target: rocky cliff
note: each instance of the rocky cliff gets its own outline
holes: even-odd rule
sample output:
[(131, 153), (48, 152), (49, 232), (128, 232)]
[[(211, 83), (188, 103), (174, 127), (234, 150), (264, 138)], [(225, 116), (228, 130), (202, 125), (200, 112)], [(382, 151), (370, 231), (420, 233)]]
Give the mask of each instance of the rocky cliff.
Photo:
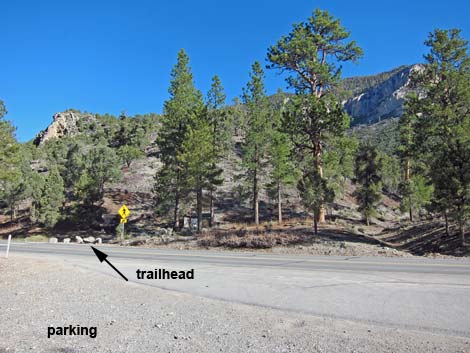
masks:
[(36, 137), (34, 141), (35, 145), (41, 145), (46, 141), (53, 138), (71, 137), (76, 135), (80, 133), (79, 125), (87, 121), (96, 120), (92, 114), (84, 113), (74, 110), (68, 110), (66, 111), (57, 113), (53, 116), (53, 120), (51, 124), (44, 130), (39, 133)]
[(404, 102), (407, 94), (411, 91), (410, 84), (410, 74), (415, 71), (420, 69), (421, 65), (412, 65), (399, 68), (390, 72), (373, 76), (352, 78), (348, 79), (348, 86), (353, 87), (361, 84), (365, 81), (372, 81), (376, 78), (376, 83), (368, 86), (358, 92), (352, 97), (346, 100), (344, 104), (346, 110), (352, 118), (352, 125), (363, 124), (371, 124), (385, 119), (402, 116), (404, 108)]

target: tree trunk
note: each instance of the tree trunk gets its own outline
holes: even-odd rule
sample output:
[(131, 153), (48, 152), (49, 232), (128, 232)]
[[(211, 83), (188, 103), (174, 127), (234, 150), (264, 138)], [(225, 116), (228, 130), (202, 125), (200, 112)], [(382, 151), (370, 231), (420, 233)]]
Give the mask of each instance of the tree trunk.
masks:
[(214, 206), (214, 200), (213, 191), (211, 188), (210, 193), (210, 212), (209, 227), (212, 227), (214, 222), (215, 215)]
[[(319, 143), (316, 148), (315, 155), (315, 166), (317, 170), (318, 175), (322, 178), (323, 178), (322, 156), (321, 149)], [(325, 221), (325, 210), (324, 205), (320, 205), (317, 221), (320, 223), (324, 223)]]
[(318, 222), (319, 212), (314, 212), (313, 222), (314, 230), (314, 235), (317, 235), (318, 233)]
[(461, 221), (459, 223), (459, 230), (461, 241), (461, 245), (464, 247), (466, 245), (465, 238), (465, 234), (464, 223), (465, 222)]
[(446, 234), (448, 237), (449, 235), (449, 224), (448, 220), (447, 211), (444, 211), (445, 224)]
[(411, 196), (409, 199), (409, 216), (410, 222), (413, 222), (413, 210), (411, 204)]
[(281, 185), (282, 184), (278, 183), (278, 223), (281, 224), (282, 224), (282, 200), (281, 189)]
[[(411, 176), (411, 163), (410, 158), (408, 158), (406, 159), (405, 168), (405, 183), (409, 184)], [(411, 199), (411, 194), (409, 197), (409, 218), (410, 222), (413, 222), (413, 213)]]
[(174, 229), (176, 230), (180, 228), (179, 219), (179, 195), (178, 192), (175, 196), (175, 200), (174, 215)]
[(253, 202), (254, 216), (254, 220), (256, 225), (259, 225), (259, 204), (258, 185), (257, 174), (257, 170), (254, 171), (253, 186)]
[(198, 188), (197, 193), (197, 231), (200, 232), (201, 232), (202, 226), (202, 188)]

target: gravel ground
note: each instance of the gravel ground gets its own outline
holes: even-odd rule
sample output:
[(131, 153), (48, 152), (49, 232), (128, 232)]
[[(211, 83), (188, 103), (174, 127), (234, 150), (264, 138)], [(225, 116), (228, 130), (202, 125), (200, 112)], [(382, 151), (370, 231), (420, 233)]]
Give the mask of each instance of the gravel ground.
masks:
[[(199, 352), (203, 353), (218, 352), (352, 352), (470, 352), (470, 338), (455, 337), (369, 325), (349, 321), (330, 319), (258, 307), (201, 298), (131, 283), (112, 277), (62, 263), (15, 256), (7, 261), (0, 258), (0, 352), (54, 352), (58, 353), (93, 352)], [(98, 335), (94, 339), (87, 336), (55, 336), (47, 338), (47, 326), (65, 326), (70, 325), (97, 326)]]

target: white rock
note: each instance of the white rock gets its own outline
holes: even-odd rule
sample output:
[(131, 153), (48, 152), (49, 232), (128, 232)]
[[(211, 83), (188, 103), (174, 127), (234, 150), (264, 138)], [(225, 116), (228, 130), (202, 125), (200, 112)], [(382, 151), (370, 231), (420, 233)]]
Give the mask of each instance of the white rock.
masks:
[(96, 238), (95, 243), (98, 244), (102, 244), (102, 238)]
[(92, 236), (88, 236), (90, 237), (87, 237), (83, 239), (84, 243), (93, 243), (95, 242), (95, 238)]
[(75, 239), (77, 243), (82, 244), (84, 242), (82, 237), (78, 236), (76, 236)]
[(52, 238), (49, 238), (49, 243), (58, 243), (58, 238), (54, 237), (50, 237)]
[(69, 238), (64, 238), (63, 241), (63, 243), (70, 243), (71, 241), (71, 239)]

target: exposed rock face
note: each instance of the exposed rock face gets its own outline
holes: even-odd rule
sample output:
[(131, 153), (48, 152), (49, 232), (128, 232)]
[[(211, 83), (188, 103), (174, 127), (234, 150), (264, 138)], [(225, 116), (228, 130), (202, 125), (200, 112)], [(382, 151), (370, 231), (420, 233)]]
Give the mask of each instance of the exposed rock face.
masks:
[(73, 136), (79, 134), (79, 125), (81, 121), (89, 120), (94, 120), (93, 115), (79, 112), (74, 110), (66, 110), (68, 111), (56, 113), (53, 117), (53, 122), (49, 125), (47, 129), (40, 132), (37, 136), (35, 140), (35, 145), (41, 145), (46, 141), (53, 138), (59, 138)]
[(352, 118), (352, 125), (363, 124), (369, 124), (393, 117), (401, 117), (403, 114), (405, 97), (411, 91), (410, 84), (410, 74), (416, 70), (419, 70), (423, 67), (419, 65), (414, 65), (401, 69), (392, 76), (383, 82), (369, 88), (344, 102), (345, 109)]

